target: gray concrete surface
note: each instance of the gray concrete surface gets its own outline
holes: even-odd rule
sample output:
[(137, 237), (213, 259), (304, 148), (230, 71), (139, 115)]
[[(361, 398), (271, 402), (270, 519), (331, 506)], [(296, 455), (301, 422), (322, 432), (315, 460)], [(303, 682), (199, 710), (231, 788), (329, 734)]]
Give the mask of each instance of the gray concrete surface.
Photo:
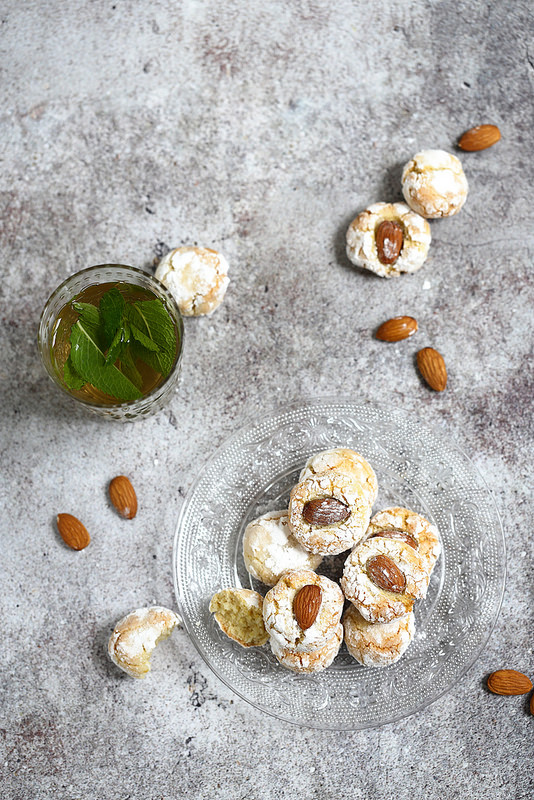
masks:
[[(3, 0), (1, 12), (1, 246), (2, 650), (0, 768), (4, 798), (310, 798), (531, 798), (533, 791), (534, 722), (525, 699), (490, 697), (484, 686), (488, 672), (506, 665), (534, 675), (532, 490), (533, 166), (534, 25), (526, 2), (292, 0), (288, 1), (74, 0), (70, 3)], [(153, 675), (139, 683), (119, 674), (105, 656), (105, 643), (115, 620), (134, 607), (155, 602), (174, 606), (170, 550), (179, 505), (206, 457), (249, 416), (284, 403), (338, 392), (416, 412), (469, 452), (495, 494), (509, 546), (507, 587), (499, 622), (482, 656), (453, 690), (415, 717), (371, 731), (333, 734), (294, 728), (255, 711), (225, 688), (204, 664), (185, 634), (179, 631), (156, 655)], [(53, 388), (39, 363), (35, 334), (42, 303), (61, 280), (80, 268), (109, 260), (152, 268), (154, 258), (172, 246), (191, 241), (221, 249), (230, 259), (232, 282), (224, 305), (211, 319), (187, 320), (183, 383), (170, 408), (149, 420), (125, 426), (88, 417)], [(342, 250), (348, 220), (372, 201), (400, 198), (399, 168), (417, 149), (450, 148), (466, 127), (488, 121), (500, 125), (503, 140), (490, 151), (462, 156), (472, 192), (460, 216), (432, 224), (431, 258), (417, 275), (387, 282), (352, 269)], [(425, 389), (414, 370), (413, 355), (425, 343), (437, 346), (449, 365), (449, 388), (439, 396)], [(125, 471), (137, 486), (141, 513), (132, 524), (120, 521), (106, 504), (108, 479)], [(412, 313), (421, 323), (417, 340), (387, 347), (371, 338), (378, 323), (397, 313)], [(93, 534), (92, 546), (80, 555), (67, 550), (57, 535), (53, 521), (59, 510), (79, 514)]]

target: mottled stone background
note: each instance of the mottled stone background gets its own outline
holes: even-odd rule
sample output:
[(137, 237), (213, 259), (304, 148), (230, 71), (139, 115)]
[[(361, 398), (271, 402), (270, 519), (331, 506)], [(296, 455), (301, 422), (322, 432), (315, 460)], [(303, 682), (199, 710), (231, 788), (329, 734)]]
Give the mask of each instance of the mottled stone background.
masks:
[[(320, 0), (108, 0), (5, 0), (1, 5), (1, 306), (2, 626), (0, 753), (3, 798), (42, 798), (331, 798), (531, 798), (533, 790), (534, 723), (525, 699), (489, 696), (484, 679), (491, 670), (507, 665), (534, 675), (533, 614), (532, 326), (534, 27), (527, 2)], [(179, 507), (201, 464), (243, 420), (284, 403), (337, 393), (402, 407), (441, 429), (471, 455), (492, 489), (504, 523), (508, 549), (507, 590), (498, 624), (482, 656), (457, 686), (427, 710), (396, 724), (365, 732), (325, 733), (292, 727), (249, 708), (215, 678), (182, 631), (156, 653), (154, 673), (141, 683), (121, 675), (106, 659), (105, 644), (114, 621), (132, 608), (155, 602), (173, 607), (171, 545)], [(150, 268), (169, 247), (192, 242), (220, 248), (231, 260), (231, 286), (223, 307), (211, 318), (187, 321), (182, 387), (167, 410), (146, 421), (122, 427), (84, 414), (52, 387), (39, 362), (35, 334), (42, 303), (61, 280), (82, 267), (111, 260)], [(460, 216), (432, 224), (431, 258), (417, 275), (386, 282), (352, 268), (344, 256), (343, 233), (354, 214), (373, 201), (400, 199), (399, 168), (417, 149), (451, 148), (463, 130), (484, 121), (500, 125), (503, 140), (490, 151), (461, 156), (472, 190)], [(121, 471), (133, 477), (141, 510), (132, 524), (120, 521), (106, 503), (107, 481)], [(425, 388), (414, 369), (415, 351), (434, 344), (449, 366), (449, 388), (439, 396)], [(77, 555), (62, 545), (53, 521), (60, 510), (80, 515), (94, 536), (89, 549)], [(421, 327), (416, 339), (388, 347), (371, 336), (379, 323), (398, 312), (415, 315)]]

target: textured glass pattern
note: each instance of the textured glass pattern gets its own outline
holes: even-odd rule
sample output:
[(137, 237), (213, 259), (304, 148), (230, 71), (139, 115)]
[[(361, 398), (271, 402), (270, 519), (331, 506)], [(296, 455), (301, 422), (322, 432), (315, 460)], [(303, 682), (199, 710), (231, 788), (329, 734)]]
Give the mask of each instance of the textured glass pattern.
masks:
[[(422, 709), (452, 687), (473, 663), (489, 637), (500, 608), (505, 580), (505, 550), (501, 524), (490, 492), (473, 464), (459, 448), (400, 411), (325, 399), (300, 406), (292, 406), (244, 428), (224, 444), (202, 470), (183, 505), (177, 529), (173, 556), (176, 594), (187, 629), (200, 654), (219, 678), (250, 704), (274, 716), (298, 724), (327, 729), (361, 729), (400, 719)], [(416, 636), (406, 654), (397, 663), (385, 668), (365, 668), (356, 663), (343, 647), (331, 668), (315, 676), (297, 675), (277, 664), (268, 647), (244, 649), (221, 633), (207, 610), (212, 594), (226, 586), (252, 587), (264, 593), (267, 587), (256, 585), (245, 570), (242, 554), (242, 534), (248, 522), (265, 511), (283, 508), (305, 460), (316, 451), (344, 445), (361, 452), (376, 470), (380, 489), (374, 511), (393, 505), (407, 506), (437, 524), (444, 549), (432, 576), (427, 597), (415, 604)], [(346, 555), (325, 559), (318, 571), (338, 579)]]

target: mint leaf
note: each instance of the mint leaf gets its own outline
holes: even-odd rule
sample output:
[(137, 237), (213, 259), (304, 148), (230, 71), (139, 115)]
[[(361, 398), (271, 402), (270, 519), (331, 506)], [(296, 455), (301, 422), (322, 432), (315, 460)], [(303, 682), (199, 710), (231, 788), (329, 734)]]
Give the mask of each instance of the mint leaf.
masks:
[(82, 388), (86, 383), (84, 379), (80, 377), (74, 368), (72, 362), (70, 354), (63, 368), (63, 380), (68, 389), (77, 390)]
[(136, 354), (149, 365), (161, 372), (164, 377), (169, 373), (176, 355), (176, 335), (173, 322), (161, 299), (147, 301), (138, 301), (126, 307), (125, 312), (128, 319), (131, 324), (159, 347), (159, 352), (154, 352), (149, 361), (145, 356), (149, 350), (142, 342), (137, 342), (134, 349)]
[(74, 302), (73, 307), (79, 314), (79, 319), (84, 323), (92, 327), (96, 327), (100, 325), (100, 313), (98, 308), (90, 303), (80, 302)]
[(103, 326), (103, 334), (106, 345), (109, 346), (121, 324), (125, 305), (125, 301), (123, 296), (117, 288), (113, 287), (104, 294), (100, 301), (99, 307), (101, 319)]
[(114, 363), (119, 357), (121, 351), (123, 347), (124, 337), (124, 328), (121, 326), (117, 331), (112, 341), (106, 356), (105, 359), (105, 365), (107, 366)]
[(149, 350), (155, 352), (159, 352), (160, 348), (156, 343), (142, 332), (135, 324), (131, 323), (131, 333), (134, 338), (141, 344)]
[(126, 377), (138, 388), (141, 389), (142, 385), (142, 377), (136, 366), (129, 346), (126, 346), (120, 356), (120, 362), (121, 370)]
[(98, 344), (96, 334), (80, 320), (72, 327), (70, 340), (71, 344), (71, 357), (73, 366), (77, 373), (96, 388), (120, 401), (128, 401), (139, 399), (142, 395), (139, 389), (113, 365), (106, 366), (104, 354)]

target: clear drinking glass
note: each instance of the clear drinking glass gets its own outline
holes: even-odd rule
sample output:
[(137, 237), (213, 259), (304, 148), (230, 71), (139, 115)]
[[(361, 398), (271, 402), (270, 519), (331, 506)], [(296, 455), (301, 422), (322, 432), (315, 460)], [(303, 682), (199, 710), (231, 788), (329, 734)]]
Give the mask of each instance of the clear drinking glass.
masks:
[[(150, 415), (161, 409), (168, 401), (175, 390), (179, 378), (183, 345), (183, 322), (181, 314), (174, 298), (164, 285), (153, 276), (135, 267), (115, 264), (106, 264), (87, 268), (70, 276), (55, 290), (46, 303), (40, 318), (38, 334), (38, 344), (41, 357), (45, 368), (53, 382), (63, 391), (84, 407), (101, 416), (122, 421), (129, 421)], [(58, 327), (56, 323), (61, 310), (82, 292), (90, 287), (97, 287), (102, 284), (127, 284), (152, 293), (162, 301), (175, 327), (177, 340), (177, 349), (174, 362), (167, 376), (152, 389), (138, 399), (129, 402), (103, 400), (95, 390), (95, 397), (82, 398), (67, 387), (58, 371), (53, 352), (53, 348)]]

